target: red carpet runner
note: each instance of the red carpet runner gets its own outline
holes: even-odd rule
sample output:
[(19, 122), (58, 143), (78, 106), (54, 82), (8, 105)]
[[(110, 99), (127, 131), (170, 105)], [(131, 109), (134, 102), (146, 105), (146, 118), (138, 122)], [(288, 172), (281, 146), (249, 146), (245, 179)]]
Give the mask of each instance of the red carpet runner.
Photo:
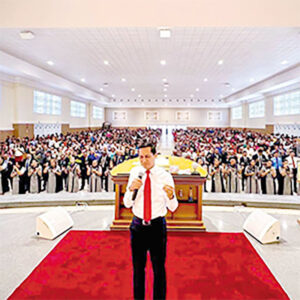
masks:
[[(167, 299), (289, 299), (272, 274), (246, 238), (243, 233), (202, 233), (184, 232), (180, 233), (168, 232), (167, 277), (168, 286)], [(129, 232), (91, 231), (70, 231), (20, 286), (15, 291), (9, 299), (132, 299), (132, 269)], [(153, 276), (149, 266), (147, 274), (147, 298), (151, 299)]]

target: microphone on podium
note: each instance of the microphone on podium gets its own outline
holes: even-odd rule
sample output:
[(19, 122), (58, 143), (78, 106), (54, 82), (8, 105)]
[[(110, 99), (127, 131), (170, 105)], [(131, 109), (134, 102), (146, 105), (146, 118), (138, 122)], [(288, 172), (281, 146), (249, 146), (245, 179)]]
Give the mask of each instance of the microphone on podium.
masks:
[[(132, 201), (135, 201), (136, 197), (137, 197), (138, 189), (135, 189), (133, 192)], [(138, 174), (138, 178), (141, 179), (142, 179), (142, 178), (144, 174), (144, 172), (140, 171)]]

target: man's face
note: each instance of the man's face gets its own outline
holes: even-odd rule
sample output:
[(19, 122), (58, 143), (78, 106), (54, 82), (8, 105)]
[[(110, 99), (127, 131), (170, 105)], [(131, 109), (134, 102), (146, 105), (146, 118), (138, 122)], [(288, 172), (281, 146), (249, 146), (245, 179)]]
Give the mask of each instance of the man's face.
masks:
[(151, 169), (154, 166), (155, 162), (156, 155), (154, 155), (151, 151), (151, 147), (145, 147), (147, 148), (143, 148), (139, 149), (139, 159), (142, 166), (147, 170)]

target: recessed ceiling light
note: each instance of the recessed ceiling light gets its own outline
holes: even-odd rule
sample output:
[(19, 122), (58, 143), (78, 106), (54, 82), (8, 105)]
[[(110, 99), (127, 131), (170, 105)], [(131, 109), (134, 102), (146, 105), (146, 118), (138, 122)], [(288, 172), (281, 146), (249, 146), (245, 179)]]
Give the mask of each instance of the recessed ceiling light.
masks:
[(206, 82), (209, 80), (206, 78), (205, 77), (203, 81)]
[(141, 95), (139, 93), (138, 97), (141, 98)]
[(114, 99), (115, 95), (114, 94), (111, 95)]
[(30, 40), (34, 38), (35, 36), (33, 32), (29, 31), (21, 31), (20, 33), (20, 37), (25, 40)]
[(167, 96), (165, 93), (164, 97), (166, 98)]
[(165, 88), (162, 90), (166, 92), (167, 90), (167, 88)]
[(194, 89), (197, 91), (195, 92), (199, 92), (199, 88)]
[(100, 91), (103, 91), (103, 88), (100, 88)]
[(289, 62), (286, 60), (284, 60), (280, 63), (283, 65), (287, 64)]
[(47, 61), (47, 64), (51, 66), (55, 65), (54, 64), (53, 61)]
[(126, 79), (124, 78), (121, 79), (122, 82), (126, 82)]
[(161, 60), (160, 63), (162, 65), (166, 65), (166, 61), (165, 60)]
[(170, 38), (171, 36), (171, 30), (168, 28), (162, 28), (159, 30), (160, 34), (160, 38)]
[(234, 92), (235, 90), (235, 88), (230, 89)]
[(162, 79), (163, 82), (167, 82), (167, 79), (165, 78)]
[(250, 82), (254, 82), (254, 78), (250, 78), (249, 81)]
[(85, 78), (81, 78), (81, 82), (86, 82)]
[(195, 96), (192, 94), (189, 96), (192, 98)]
[(131, 91), (134, 92), (135, 90), (135, 88), (131, 88)]
[(218, 63), (218, 65), (222, 65), (223, 64), (223, 60), (219, 60)]
[(106, 60), (105, 59), (103, 63), (106, 65), (109, 65), (109, 62)]

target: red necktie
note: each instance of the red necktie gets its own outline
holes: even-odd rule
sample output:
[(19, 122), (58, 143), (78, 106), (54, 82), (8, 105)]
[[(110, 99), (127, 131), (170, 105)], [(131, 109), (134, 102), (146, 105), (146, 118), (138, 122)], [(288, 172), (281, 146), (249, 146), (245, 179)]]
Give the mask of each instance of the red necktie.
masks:
[(151, 186), (150, 175), (149, 177), (150, 170), (147, 170), (146, 172), (147, 176), (145, 181), (144, 192), (144, 220), (146, 221), (150, 221), (151, 219)]
[(294, 170), (296, 167), (295, 162), (293, 157), (292, 159), (293, 165)]

